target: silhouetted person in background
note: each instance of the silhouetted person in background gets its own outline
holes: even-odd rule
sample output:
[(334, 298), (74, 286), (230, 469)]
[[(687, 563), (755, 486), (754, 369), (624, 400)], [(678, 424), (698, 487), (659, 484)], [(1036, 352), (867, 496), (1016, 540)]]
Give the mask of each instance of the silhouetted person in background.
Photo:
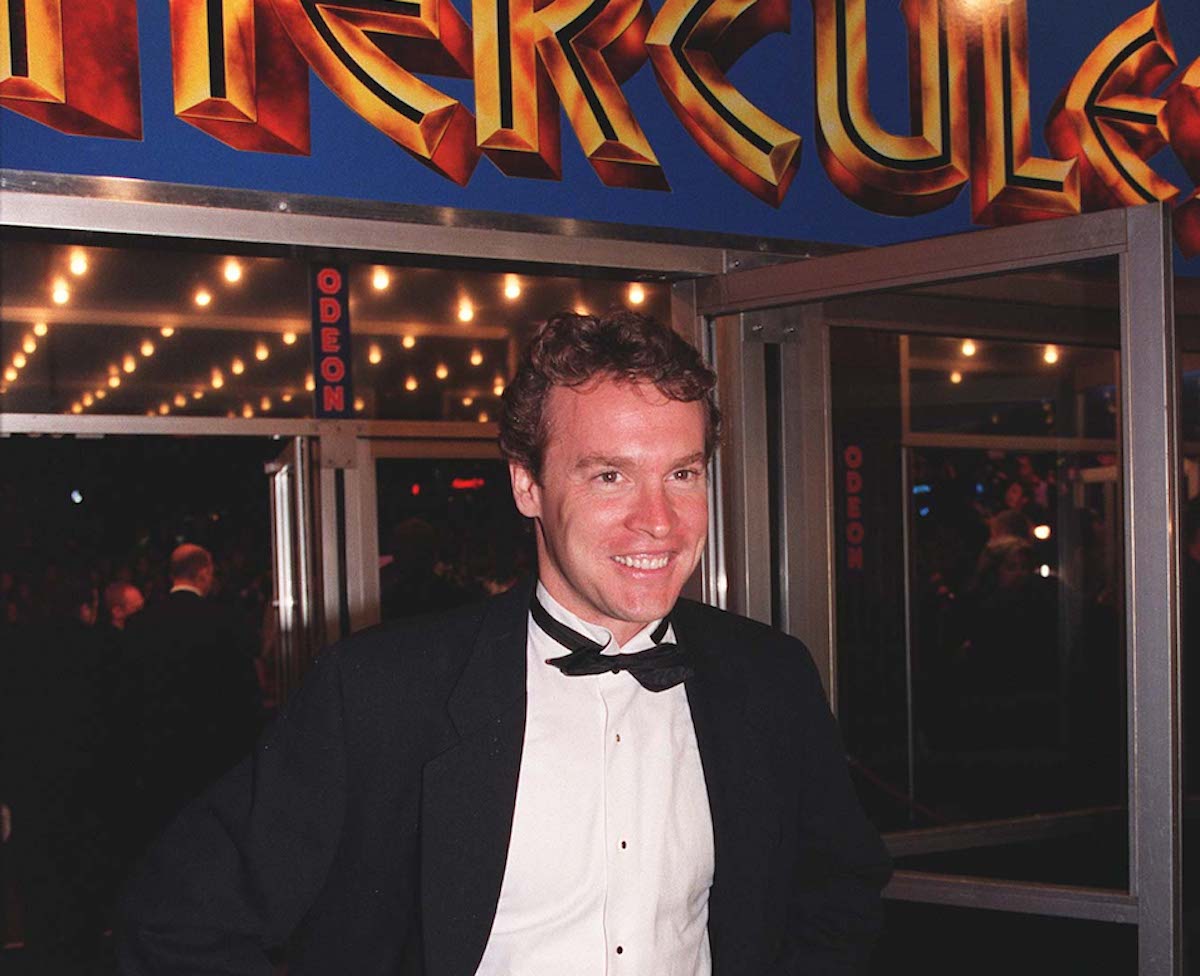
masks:
[(127, 630), (131, 666), (136, 682), (137, 731), (134, 738), (139, 768), (143, 839), (148, 842), (176, 811), (248, 751), (258, 733), (261, 720), (261, 697), (255, 669), (251, 630), (224, 607), (208, 599), (214, 580), (213, 557), (199, 545), (185, 544), (176, 548), (170, 558), (171, 589), (169, 595), (131, 618)]
[(401, 521), (393, 531), (390, 558), (381, 559), (381, 606), (383, 618), (388, 620), (455, 608), (471, 601), (472, 593), (436, 573), (437, 548), (435, 531), (429, 523), (415, 516)]
[(95, 625), (99, 600), (89, 582), (67, 579), (59, 584), (50, 616), (15, 633), (0, 680), (0, 797), (10, 859), (24, 913), (24, 937), (29, 972), (40, 974), (90, 974), (97, 968), (113, 883), (109, 776), (114, 766), (110, 661)]
[(140, 590), (131, 583), (120, 581), (109, 584), (104, 591), (104, 603), (109, 623), (114, 630), (123, 631), (128, 619), (144, 607), (145, 601)]

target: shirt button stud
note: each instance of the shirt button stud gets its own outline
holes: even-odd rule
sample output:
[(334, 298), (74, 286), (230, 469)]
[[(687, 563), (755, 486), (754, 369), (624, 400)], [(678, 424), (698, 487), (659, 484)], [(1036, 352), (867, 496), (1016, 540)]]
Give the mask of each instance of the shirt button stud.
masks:
[(623, 953), (623, 947), (621, 946), (617, 946), (616, 949), (616, 953), (619, 955)]

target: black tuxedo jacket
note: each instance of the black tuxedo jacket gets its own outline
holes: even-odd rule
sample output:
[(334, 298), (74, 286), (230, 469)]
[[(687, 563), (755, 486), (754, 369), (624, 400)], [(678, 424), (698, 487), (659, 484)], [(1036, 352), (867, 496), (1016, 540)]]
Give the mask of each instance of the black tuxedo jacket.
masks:
[[(187, 809), (158, 842), (125, 893), (118, 937), (123, 974), (269, 973), (263, 950), (287, 943), (290, 976), (402, 974), (473, 976), (488, 939), (502, 881), (514, 808), (525, 721), (525, 652), (530, 582), (481, 605), (364, 631), (323, 654), (302, 689), (247, 759)], [(759, 624), (683, 600), (672, 615), (677, 638), (695, 652), (696, 672), (686, 685), (708, 791), (715, 833), (715, 868), (708, 920), (714, 976), (851, 973), (860, 969), (881, 920), (879, 890), (889, 877), (888, 857), (853, 794), (841, 746), (814, 667), (802, 644)]]

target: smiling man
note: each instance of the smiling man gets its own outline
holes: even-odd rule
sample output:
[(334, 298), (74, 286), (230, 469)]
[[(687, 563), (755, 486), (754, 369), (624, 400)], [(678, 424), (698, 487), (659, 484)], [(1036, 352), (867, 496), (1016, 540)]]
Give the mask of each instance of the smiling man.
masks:
[(287, 944), (291, 974), (428, 974), (448, 976), (750, 976), (861, 972), (880, 922), (879, 892), (890, 870), (882, 845), (860, 810), (815, 668), (802, 644), (771, 629), (679, 597), (701, 556), (708, 520), (707, 470), (719, 430), (712, 375), (694, 349), (667, 328), (628, 312), (605, 317), (559, 316), (536, 335), (506, 393), (500, 448), (509, 461), (516, 506), (536, 524), (539, 576), (482, 605), (366, 631), (330, 650), (251, 757), (188, 809), (163, 837), (125, 897), (120, 952), (125, 973), (269, 973), (264, 950)]

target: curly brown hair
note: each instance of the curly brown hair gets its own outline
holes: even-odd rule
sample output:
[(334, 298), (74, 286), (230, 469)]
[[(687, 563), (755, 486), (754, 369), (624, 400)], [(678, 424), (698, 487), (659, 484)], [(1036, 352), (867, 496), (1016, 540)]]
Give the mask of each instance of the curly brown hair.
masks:
[(665, 397), (682, 402), (702, 401), (705, 408), (705, 451), (710, 458), (720, 433), (720, 414), (714, 398), (715, 374), (704, 363), (697, 350), (673, 330), (651, 318), (622, 309), (600, 316), (561, 313), (551, 317), (524, 350), (516, 374), (504, 391), (499, 443), (504, 458), (525, 468), (539, 479), (547, 437), (543, 409), (553, 386), (579, 387), (598, 377), (629, 383), (651, 382)]

